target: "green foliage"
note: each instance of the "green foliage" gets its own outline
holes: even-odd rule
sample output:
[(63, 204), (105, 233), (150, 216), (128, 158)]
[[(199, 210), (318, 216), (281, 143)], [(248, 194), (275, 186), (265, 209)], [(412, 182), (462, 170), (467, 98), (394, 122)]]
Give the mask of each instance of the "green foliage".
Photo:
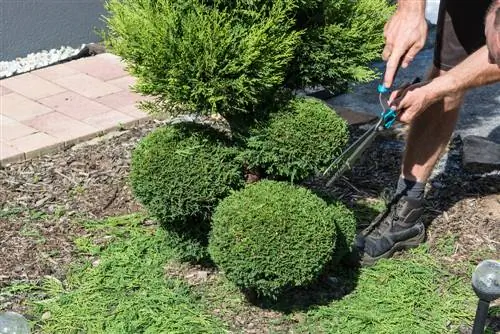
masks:
[[(93, 264), (87, 262), (78, 265), (74, 265), (66, 281), (62, 282), (53, 277), (47, 277), (42, 284), (43, 299), (34, 302), (34, 311), (37, 316), (39, 331), (45, 333), (131, 333), (226, 333), (225, 326), (211, 316), (191, 294), (188, 285), (178, 279), (166, 277), (164, 270), (165, 264), (172, 260), (175, 253), (168, 245), (168, 234), (162, 229), (139, 227), (140, 221), (132, 222), (130, 218), (125, 218), (122, 222), (130, 221), (131, 226), (121, 225), (122, 233), (110, 244), (99, 253), (99, 260)], [(109, 221), (103, 221), (101, 227), (114, 233)], [(44, 320), (39, 320), (44, 313)]]
[[(370, 62), (379, 59), (383, 44), (383, 28), (395, 8), (385, 0), (294, 0), (293, 17), (295, 22), (294, 30), (301, 33), (301, 40), (295, 51), (295, 56), (290, 63), (287, 73), (287, 86), (293, 88), (302, 88), (310, 86), (322, 85), (335, 92), (340, 92), (345, 90), (349, 82), (365, 82), (375, 77), (374, 71), (367, 66)], [(252, 7), (264, 6), (268, 1), (262, 0), (224, 0), (223, 4), (231, 8), (236, 8), (236, 4)]]
[(108, 47), (125, 60), (132, 74), (138, 78), (137, 89), (141, 92), (158, 96), (163, 100), (183, 107), (173, 108), (170, 112), (177, 113), (187, 111), (206, 115), (216, 112), (228, 118), (245, 113), (252, 113), (272, 97), (275, 91), (285, 85), (291, 88), (300, 88), (320, 84), (334, 91), (344, 90), (349, 81), (365, 81), (374, 77), (374, 72), (367, 67), (368, 63), (378, 58), (383, 44), (383, 27), (392, 10), (385, 0), (279, 0), (275, 1), (245, 0), (107, 0), (106, 5), (108, 12), (106, 19), (108, 30), (103, 35)]
[(346, 122), (336, 114), (333, 110), (320, 100), (309, 98), (296, 98), (283, 108), (271, 116), (270, 120), (256, 127), (247, 142), (247, 148), (244, 156), (250, 168), (259, 168), (269, 175), (288, 179), (294, 182), (299, 182), (325, 167), (331, 162), (332, 157), (339, 153), (348, 141), (348, 127)]
[(191, 111), (206, 115), (216, 112), (226, 116), (250, 110), (283, 83), (288, 65), (299, 41), (299, 34), (292, 30), (293, 21), (289, 16), (293, 0), (278, 0), (259, 7), (251, 5), (252, 1), (237, 1), (233, 10), (219, 5), (221, 1), (215, 1), (215, 6), (205, 5), (204, 1), (188, 0), (108, 0), (106, 5), (109, 15), (106, 20), (110, 32), (104, 37), (112, 50), (127, 62), (132, 73), (139, 78), (137, 89), (142, 92), (159, 96), (172, 102), (181, 104)]
[(427, 333), (431, 334), (452, 333), (457, 333), (460, 324), (472, 324), (476, 299), (468, 281), (452, 273), (431, 256), (422, 247), (401, 258), (379, 261), (374, 267), (363, 269), (359, 276), (355, 291), (341, 300), (332, 302), (328, 305), (309, 311), (303, 326), (294, 332), (301, 333), (378, 333), (382, 334), (397, 333)]
[(337, 230), (336, 223), (337, 218), (348, 214), (346, 209), (340, 206), (329, 206), (321, 199), (307, 189), (280, 182), (265, 180), (248, 186), (243, 190), (235, 192), (220, 203), (213, 216), (212, 230), (209, 241), (209, 252), (213, 260), (231, 281), (240, 288), (252, 290), (263, 296), (276, 297), (288, 288), (305, 285), (313, 280), (320, 274), (335, 252)]
[(134, 195), (167, 227), (177, 231), (188, 230), (195, 235), (199, 232), (205, 233), (210, 221), (210, 216), (216, 204), (233, 190), (243, 186), (244, 181), (240, 163), (235, 159), (237, 152), (235, 148), (228, 146), (226, 139), (216, 131), (209, 128), (194, 124), (181, 123), (160, 128), (151, 133), (141, 141), (133, 152), (130, 177)]
[[(229, 325), (225, 325), (211, 315), (216, 308), (225, 320), (244, 314), (263, 315), (257, 330), (264, 327), (272, 332), (282, 331), (284, 327), (295, 333), (457, 333), (460, 325), (472, 325), (477, 300), (470, 286), (470, 274), (474, 268), (469, 262), (440, 263), (445, 254), (431, 252), (424, 246), (393, 259), (380, 261), (374, 267), (363, 269), (358, 273), (352, 268), (355, 290), (340, 300), (327, 301), (320, 296), (321, 306), (306, 309), (295, 304), (287, 305), (291, 313), (278, 313), (276, 317), (266, 318), (267, 309), (256, 311), (226, 279), (216, 274), (202, 284), (190, 288), (178, 278), (179, 273), (164, 269), (175, 260), (176, 250), (171, 248), (169, 232), (154, 226), (144, 226), (144, 217), (132, 215), (85, 223), (85, 228), (91, 235), (100, 231), (113, 236), (112, 241), (102, 248), (93, 264), (79, 258), (64, 281), (46, 276), (41, 287), (34, 282), (14, 282), (0, 289), (0, 299), (6, 301), (0, 308), (9, 309), (9, 301), (27, 297), (23, 305), (35, 306), (26, 312), (34, 317), (35, 332), (45, 333), (225, 333)], [(455, 274), (456, 265), (471, 267), (464, 277)], [(489, 315), (498, 317), (500, 309), (491, 306)], [(94, 244), (103, 238), (95, 236)], [(493, 333), (490, 327), (485, 333)]]
[(300, 31), (305, 31), (293, 61), (288, 72), (287, 84), (291, 87), (303, 87), (321, 85), (335, 92), (340, 92), (345, 90), (349, 82), (364, 82), (375, 78), (375, 73), (366, 65), (380, 57), (383, 44), (383, 28), (393, 10), (385, 0), (313, 0), (311, 1), (301, 1), (302, 4), (297, 14), (297, 21), (296, 28)]

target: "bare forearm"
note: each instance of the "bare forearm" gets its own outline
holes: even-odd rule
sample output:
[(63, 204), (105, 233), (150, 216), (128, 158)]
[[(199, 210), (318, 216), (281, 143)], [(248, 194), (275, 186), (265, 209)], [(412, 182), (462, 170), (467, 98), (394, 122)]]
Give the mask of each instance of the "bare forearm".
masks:
[(440, 99), (473, 88), (486, 85), (500, 81), (500, 68), (495, 64), (490, 64), (488, 60), (488, 49), (484, 46), (464, 60), (464, 61), (452, 69), (446, 74), (435, 79), (429, 85), (429, 89), (435, 93), (435, 99)]
[(397, 6), (398, 10), (410, 11), (415, 13), (416, 14), (420, 15), (425, 16), (426, 1), (424, 0), (399, 0)]

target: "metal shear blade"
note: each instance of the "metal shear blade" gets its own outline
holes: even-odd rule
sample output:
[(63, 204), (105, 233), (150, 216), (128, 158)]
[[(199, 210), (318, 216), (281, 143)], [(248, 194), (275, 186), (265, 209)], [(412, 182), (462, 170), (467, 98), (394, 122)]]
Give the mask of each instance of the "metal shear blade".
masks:
[(376, 136), (377, 133), (382, 126), (385, 119), (381, 118), (378, 122), (369, 129), (359, 138), (346, 149), (341, 155), (336, 158), (324, 172), (323, 175), (328, 175), (335, 166), (340, 166), (335, 172), (326, 185), (329, 186), (340, 177), (344, 171), (351, 168), (353, 164), (357, 159), (371, 144)]
[[(358, 139), (345, 150), (341, 155), (337, 157), (323, 173), (323, 177), (329, 174), (334, 167), (338, 166), (338, 168), (330, 179), (326, 185), (329, 186), (341, 176), (346, 169), (350, 169), (358, 157), (370, 146), (377, 134), (377, 132), (391, 128), (397, 120), (397, 112), (390, 107), (384, 96), (389, 93), (389, 90), (382, 85), (378, 85), (377, 89), (379, 93), (379, 100), (383, 111), (382, 112), (380, 118), (376, 124), (369, 129)], [(411, 84), (403, 84), (402, 88), (420, 82), (420, 78), (416, 77)]]

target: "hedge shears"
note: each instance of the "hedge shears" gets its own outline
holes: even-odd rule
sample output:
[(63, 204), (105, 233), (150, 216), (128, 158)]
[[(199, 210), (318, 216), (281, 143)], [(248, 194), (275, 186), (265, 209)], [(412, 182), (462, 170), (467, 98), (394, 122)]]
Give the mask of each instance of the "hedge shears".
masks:
[[(371, 144), (379, 133), (390, 129), (396, 121), (398, 115), (396, 110), (388, 105), (388, 96), (390, 92), (383, 84), (379, 84), (377, 88), (379, 95), (379, 100), (382, 110), (380, 117), (376, 124), (371, 127), (359, 138), (353, 143), (335, 159), (323, 173), (324, 177), (330, 173), (335, 169), (333, 176), (329, 180), (326, 185), (329, 186), (339, 178), (347, 169), (351, 169), (354, 163)], [(421, 80), (417, 77), (412, 84), (418, 83)], [(399, 89), (403, 89), (410, 84), (405, 84)]]

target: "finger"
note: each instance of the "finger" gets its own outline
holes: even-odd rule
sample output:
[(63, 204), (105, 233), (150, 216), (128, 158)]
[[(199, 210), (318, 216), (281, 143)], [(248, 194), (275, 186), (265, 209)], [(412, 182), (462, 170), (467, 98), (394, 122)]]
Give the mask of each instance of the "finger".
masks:
[(388, 88), (392, 86), (395, 75), (399, 66), (400, 60), (404, 53), (405, 52), (400, 49), (396, 49), (394, 50), (393, 50), (387, 62), (385, 75), (384, 80), (384, 85), (387, 89)]
[(402, 66), (403, 68), (407, 68), (409, 65), (414, 59), (421, 48), (420, 44), (414, 44), (409, 50), (404, 57), (403, 61), (402, 62)]
[(393, 103), (397, 113), (397, 118), (400, 122), (408, 124), (412, 121), (416, 112), (416, 106), (412, 104), (406, 95), (396, 99)]
[(387, 61), (389, 58), (392, 52), (393, 47), (392, 44), (388, 43), (387, 43), (384, 48), (382, 55), (382, 59), (385, 61)]
[(398, 113), (399, 119), (399, 121), (403, 123), (410, 124), (414, 118), (414, 116), (416, 113), (415, 108), (409, 107), (411, 108), (406, 109), (402, 112)]
[(408, 90), (407, 88), (405, 91), (392, 101), (390, 105), (391, 107), (399, 112), (403, 112), (408, 108), (412, 106), (411, 96), (410, 98), (407, 94)]
[(404, 99), (404, 96), (402, 96), (397, 98), (396, 98), (389, 103), (390, 107), (394, 109), (399, 112), (401, 111), (402, 107), (402, 103)]
[(391, 105), (395, 99), (396, 100), (400, 95), (401, 97), (401, 90), (396, 90), (392, 92), (389, 97), (388, 101), (387, 101), (389, 105)]

